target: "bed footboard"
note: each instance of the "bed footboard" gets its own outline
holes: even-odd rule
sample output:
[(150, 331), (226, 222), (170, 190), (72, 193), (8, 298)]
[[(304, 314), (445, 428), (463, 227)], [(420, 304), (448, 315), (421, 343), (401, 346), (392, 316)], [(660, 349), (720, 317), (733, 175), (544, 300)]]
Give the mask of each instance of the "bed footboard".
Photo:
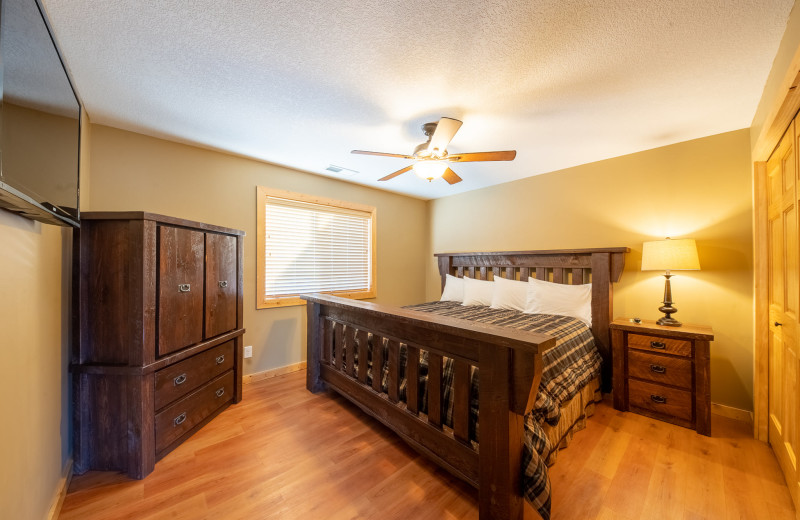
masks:
[[(479, 489), (480, 519), (521, 519), (523, 515), (521, 468), (525, 414), (533, 407), (542, 372), (542, 353), (556, 344), (550, 336), (432, 315), (425, 313), (320, 294), (306, 295), (308, 319), (307, 351), (307, 388), (314, 393), (330, 387), (393, 430), (416, 449), (455, 475)], [(477, 448), (470, 439), (469, 430), (472, 367), (478, 368), (480, 377), (478, 434), (480, 442)], [(452, 428), (443, 425), (441, 410), (444, 404), (443, 358), (453, 359)], [(427, 415), (418, 410), (419, 351), (426, 351), (428, 363)], [(407, 347), (405, 402), (400, 399), (401, 342)], [(381, 377), (370, 377), (370, 369), (374, 375), (388, 372), (386, 393)], [(367, 338), (371, 334), (373, 346), (386, 344), (386, 348), (374, 348), (370, 357)]]

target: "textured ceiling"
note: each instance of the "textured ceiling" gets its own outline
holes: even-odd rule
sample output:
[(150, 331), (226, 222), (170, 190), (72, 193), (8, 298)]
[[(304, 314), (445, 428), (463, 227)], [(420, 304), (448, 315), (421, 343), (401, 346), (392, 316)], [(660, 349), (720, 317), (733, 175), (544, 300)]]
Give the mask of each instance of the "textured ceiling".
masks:
[[(43, 0), (78, 92), (93, 122), (222, 150), (425, 198), (435, 198), (577, 165), (749, 126), (788, 20), (793, 0), (644, 0), (406, 1), (353, 0), (318, 2), (307, 0), (248, 1), (188, 0)], [(425, 140), (419, 126), (442, 116), (458, 118), (465, 122), (448, 149), (451, 153), (513, 149), (519, 151), (514, 162), (458, 164), (453, 168), (465, 181), (452, 187), (441, 180), (429, 184), (410, 173), (383, 184), (375, 180), (409, 163), (401, 159), (351, 156), (350, 149), (408, 153)], [(330, 163), (359, 172), (345, 177), (324, 171)]]

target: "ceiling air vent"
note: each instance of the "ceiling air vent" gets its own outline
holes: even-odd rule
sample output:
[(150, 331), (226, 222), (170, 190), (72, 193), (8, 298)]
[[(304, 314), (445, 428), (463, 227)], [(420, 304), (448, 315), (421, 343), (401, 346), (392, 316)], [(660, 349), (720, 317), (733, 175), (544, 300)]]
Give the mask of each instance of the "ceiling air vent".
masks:
[(359, 173), (358, 171), (339, 166), (331, 164), (325, 170), (342, 175), (346, 175), (348, 176), (353, 175)]

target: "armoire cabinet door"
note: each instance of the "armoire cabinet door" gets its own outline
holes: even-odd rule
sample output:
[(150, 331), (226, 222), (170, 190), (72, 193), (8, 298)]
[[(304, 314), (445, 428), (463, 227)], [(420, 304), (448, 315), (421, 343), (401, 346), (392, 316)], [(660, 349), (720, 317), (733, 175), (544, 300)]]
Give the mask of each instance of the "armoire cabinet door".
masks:
[(206, 233), (206, 292), (205, 337), (209, 338), (237, 328), (237, 274), (237, 246), (236, 237), (211, 233)]
[(204, 264), (204, 232), (159, 225), (158, 237), (159, 241), (159, 264), (158, 279), (159, 283), (158, 318), (158, 353), (162, 356), (203, 340)]

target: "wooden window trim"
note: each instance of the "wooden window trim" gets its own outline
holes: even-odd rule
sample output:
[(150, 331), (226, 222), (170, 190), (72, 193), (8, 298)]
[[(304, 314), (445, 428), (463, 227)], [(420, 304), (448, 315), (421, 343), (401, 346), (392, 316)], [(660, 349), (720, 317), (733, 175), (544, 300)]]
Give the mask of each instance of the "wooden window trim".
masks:
[(256, 309), (275, 308), (305, 305), (306, 301), (297, 296), (274, 298), (268, 298), (264, 293), (265, 281), (265, 269), (266, 259), (264, 255), (265, 245), (265, 226), (266, 204), (268, 197), (277, 197), (304, 202), (369, 213), (371, 221), (370, 289), (366, 291), (330, 291), (324, 293), (352, 299), (362, 299), (375, 298), (377, 294), (377, 213), (375, 207), (367, 205), (323, 197), (304, 194), (283, 190), (257, 186), (257, 276)]

